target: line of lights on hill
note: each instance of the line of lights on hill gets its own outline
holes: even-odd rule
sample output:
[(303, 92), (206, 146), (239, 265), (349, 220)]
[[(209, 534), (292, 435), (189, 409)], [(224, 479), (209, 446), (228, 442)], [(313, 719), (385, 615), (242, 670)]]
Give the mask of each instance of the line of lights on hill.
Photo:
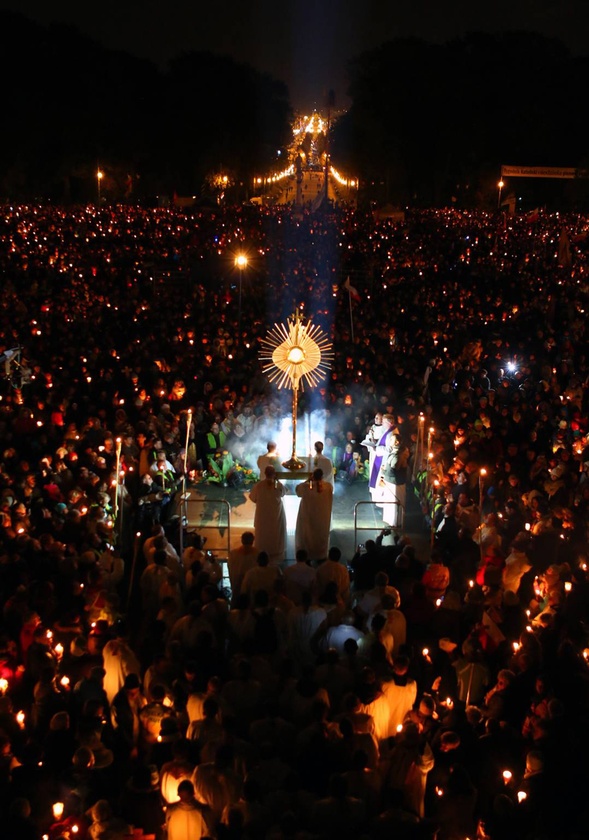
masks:
[(294, 165), (290, 165), (290, 166), (278, 173), (265, 177), (257, 177), (253, 180), (255, 185), (260, 185), (268, 183), (275, 183), (285, 179), (286, 178), (294, 175)]
[(332, 166), (330, 166), (330, 173), (332, 176), (340, 185), (352, 188), (358, 188), (358, 181), (353, 179), (347, 179), (342, 175)]
[[(265, 177), (259, 177), (254, 178), (254, 185), (259, 186), (270, 183), (276, 183), (294, 175), (295, 170), (293, 165), (292, 165), (278, 173)], [(354, 179), (348, 179), (339, 172), (332, 166), (330, 166), (330, 175), (342, 186), (358, 189), (358, 181)]]

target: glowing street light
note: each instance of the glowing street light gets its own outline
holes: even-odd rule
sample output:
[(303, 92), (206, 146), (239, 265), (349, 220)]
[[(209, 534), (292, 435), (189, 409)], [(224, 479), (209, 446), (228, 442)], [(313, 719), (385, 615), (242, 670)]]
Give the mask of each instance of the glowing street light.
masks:
[(505, 185), (504, 180), (500, 179), (497, 186), (498, 186), (498, 209), (500, 209), (501, 205), (501, 199), (502, 191)]
[(482, 564), (483, 556), (483, 545), (482, 532), (484, 521), (483, 509), (484, 495), (484, 481), (488, 471), (484, 467), (479, 470), (479, 535), (480, 557)]
[(97, 182), (98, 204), (99, 206), (101, 202), (101, 183), (104, 176), (104, 174), (99, 168), (96, 173)]

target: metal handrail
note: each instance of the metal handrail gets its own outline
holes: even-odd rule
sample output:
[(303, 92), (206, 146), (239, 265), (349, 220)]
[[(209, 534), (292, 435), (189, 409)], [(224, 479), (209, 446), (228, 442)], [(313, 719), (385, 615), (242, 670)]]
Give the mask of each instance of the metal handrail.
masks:
[(386, 505), (395, 505), (401, 508), (401, 528), (391, 528), (395, 531), (400, 530), (401, 534), (404, 534), (405, 516), (405, 506), (398, 501), (384, 501), (375, 502), (371, 500), (362, 500), (355, 503), (354, 508), (354, 545), (357, 545), (357, 535), (358, 531), (373, 531), (377, 530), (381, 531), (385, 528), (390, 527), (385, 524), (381, 528), (373, 526), (358, 526), (358, 507), (363, 506), (380, 507)]
[[(222, 562), (228, 559), (231, 543), (231, 507), (229, 502), (225, 499), (212, 500), (210, 499), (192, 499), (189, 492), (188, 498), (184, 500), (183, 505), (186, 517), (186, 527), (187, 531), (198, 532), (209, 530), (218, 530), (222, 528), (226, 530), (226, 557), (217, 558)], [(221, 524), (221, 516), (215, 524), (190, 523), (189, 515), (189, 506), (196, 505), (218, 505), (226, 509), (227, 526)], [(224, 549), (215, 549), (210, 552), (214, 554)]]

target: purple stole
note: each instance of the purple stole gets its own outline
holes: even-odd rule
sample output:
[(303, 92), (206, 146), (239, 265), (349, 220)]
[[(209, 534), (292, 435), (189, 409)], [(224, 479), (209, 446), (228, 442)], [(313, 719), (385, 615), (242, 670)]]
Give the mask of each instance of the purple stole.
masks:
[[(383, 458), (383, 455), (376, 454), (373, 464), (370, 477), (369, 487), (374, 490), (377, 486), (379, 476)], [(388, 436), (392, 431), (392, 427), (389, 427), (383, 434), (377, 443), (377, 447), (386, 446)]]

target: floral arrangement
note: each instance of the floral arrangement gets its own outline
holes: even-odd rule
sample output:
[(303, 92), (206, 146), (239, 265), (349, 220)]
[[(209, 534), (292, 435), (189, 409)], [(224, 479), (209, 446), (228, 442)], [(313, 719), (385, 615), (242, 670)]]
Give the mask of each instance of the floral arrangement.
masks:
[(228, 450), (216, 451), (218, 452), (208, 458), (208, 469), (202, 473), (201, 481), (222, 486), (231, 486), (235, 487), (254, 482), (256, 478), (253, 470), (239, 463)]

